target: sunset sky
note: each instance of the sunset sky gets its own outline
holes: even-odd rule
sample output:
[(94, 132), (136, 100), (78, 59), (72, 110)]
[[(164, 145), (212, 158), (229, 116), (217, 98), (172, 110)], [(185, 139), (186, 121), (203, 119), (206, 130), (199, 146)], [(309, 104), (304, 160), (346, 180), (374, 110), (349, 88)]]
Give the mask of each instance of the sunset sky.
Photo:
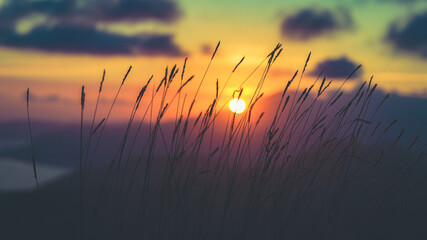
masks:
[[(262, 90), (267, 96), (280, 92), (295, 71), (302, 68), (309, 52), (313, 54), (308, 67), (309, 73), (305, 79), (310, 83), (317, 70), (326, 67), (328, 77), (339, 80), (345, 77), (359, 64), (363, 65), (360, 75), (350, 84), (350, 88), (374, 75), (374, 80), (382, 90), (405, 96), (427, 98), (427, 1), (377, 0), (373, 1), (345, 0), (311, 1), (307, 0), (231, 1), (224, 0), (206, 1), (182, 0), (178, 1), (134, 0), (0, 0), (0, 120), (5, 121), (25, 118), (25, 91), (29, 86), (32, 96), (32, 112), (35, 119), (68, 121), (79, 119), (80, 87), (84, 84), (87, 90), (88, 105), (93, 106), (103, 69), (107, 71), (103, 99), (105, 111), (129, 66), (133, 68), (119, 101), (118, 114), (127, 112), (139, 89), (153, 73), (157, 84), (163, 76), (165, 67), (176, 64), (181, 68), (185, 57), (189, 57), (186, 73), (186, 79), (195, 73), (195, 80), (185, 92), (191, 96), (202, 76), (218, 41), (221, 45), (203, 84), (200, 95), (209, 104), (213, 95), (217, 78), (222, 85), (238, 61), (245, 55), (245, 60), (224, 92), (229, 96), (249, 74), (279, 42), (283, 44), (284, 51), (272, 69)], [(248, 92), (255, 87), (261, 71), (244, 85)]]

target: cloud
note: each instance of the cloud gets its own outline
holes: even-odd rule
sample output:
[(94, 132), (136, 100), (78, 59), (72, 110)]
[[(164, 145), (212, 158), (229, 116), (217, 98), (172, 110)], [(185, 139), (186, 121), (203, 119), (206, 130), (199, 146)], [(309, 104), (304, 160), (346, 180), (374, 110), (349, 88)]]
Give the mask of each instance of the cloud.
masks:
[(46, 23), (58, 22), (63, 20), (70, 21), (75, 21), (75, 17), (77, 14), (75, 7), (75, 0), (37, 0), (33, 1), (29, 0), (6, 0), (2, 6), (0, 6), (0, 29), (16, 29), (19, 23), (26, 20), (31, 23), (35, 17), (43, 17)]
[[(47, 103), (53, 103), (64, 102), (68, 102), (69, 100), (70, 99), (65, 99), (56, 94), (52, 94), (44, 96), (36, 95), (32, 93), (30, 95), (30, 102)], [(25, 102), (26, 100), (26, 90), (22, 95), (22, 98)]]
[(329, 10), (321, 10), (311, 9), (303, 9), (291, 16), (286, 17), (283, 21), (281, 27), (281, 32), (283, 36), (297, 39), (302, 40), (308, 40), (323, 34), (330, 33), (339, 29), (349, 28), (353, 25), (351, 16), (347, 9), (341, 8), (334, 12)]
[[(142, 54), (151, 56), (158, 55), (176, 56), (184, 54), (179, 46), (174, 43), (172, 34), (142, 33), (138, 35), (131, 36), (99, 30), (97, 24), (110, 24), (120, 22), (128, 22), (137, 23), (149, 21), (155, 21), (163, 23), (174, 23), (182, 13), (174, 1), (158, 0), (160, 1), (142, 0), (89, 0), (85, 1), (73, 0), (40, 0), (36, 1), (26, 0), (10, 0), (0, 7), (0, 45), (11, 47), (36, 49), (46, 51), (69, 53), (98, 54)], [(18, 30), (19, 24), (23, 21), (30, 21), (32, 26), (23, 32)], [(41, 22), (31, 21), (35, 16), (42, 16)]]
[[(342, 58), (328, 59), (327, 59), (317, 64), (317, 65), (314, 71), (310, 72), (310, 75), (314, 76), (318, 76), (322, 71), (323, 69), (323, 75), (330, 78), (346, 78), (355, 70), (358, 65), (353, 62), (345, 57), (340, 57)], [(357, 77), (361, 75), (361, 71), (360, 69), (352, 76)]]
[(63, 26), (40, 26), (33, 29), (29, 32), (25, 34), (18, 34), (9, 30), (0, 31), (0, 44), (5, 46), (21, 48), (28, 48), (48, 51), (68, 53), (110, 54), (128, 54), (161, 55), (178, 56), (183, 54), (180, 48), (172, 42), (172, 35), (157, 35), (125, 36), (97, 30), (87, 26), (71, 25)]
[(427, 23), (427, 11), (418, 15), (412, 17), (408, 22), (401, 26), (396, 22), (392, 23), (389, 28), (386, 36), (386, 40), (392, 44), (396, 49), (404, 51), (418, 54), (424, 58), (427, 58), (427, 33), (426, 29)]
[(0, 9), (0, 15), (4, 19), (15, 20), (29, 16), (33, 14), (41, 14), (49, 16), (52, 20), (62, 20), (75, 21), (77, 20), (93, 22), (110, 21), (129, 21), (133, 22), (151, 20), (169, 23), (176, 20), (180, 17), (181, 12), (176, 2), (168, 0), (90, 0), (82, 1), (74, 0), (10, 0)]
[(148, 19), (155, 20), (165, 22), (172, 22), (178, 19), (181, 13), (177, 6), (175, 2), (170, 1), (142, 0), (122, 0), (117, 3), (112, 5), (107, 8), (103, 14), (100, 15), (101, 19), (113, 21), (119, 21), (123, 20), (127, 21), (150, 20)]

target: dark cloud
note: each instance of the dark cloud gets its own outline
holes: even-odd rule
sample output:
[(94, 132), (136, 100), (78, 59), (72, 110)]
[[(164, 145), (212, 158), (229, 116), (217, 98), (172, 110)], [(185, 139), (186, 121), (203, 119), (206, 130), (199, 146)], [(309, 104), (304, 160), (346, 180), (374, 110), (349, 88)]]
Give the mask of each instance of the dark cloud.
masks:
[[(310, 72), (310, 75), (314, 76), (318, 76), (323, 70), (323, 75), (330, 78), (346, 78), (355, 70), (358, 65), (351, 61), (345, 57), (340, 57), (342, 58), (331, 59), (327, 59), (317, 64), (317, 65), (314, 71)], [(356, 77), (361, 75), (361, 71), (360, 69), (352, 76)]]
[(177, 56), (183, 54), (178, 46), (173, 43), (172, 35), (149, 35), (129, 37), (97, 30), (90, 27), (68, 25), (70, 26), (52, 26), (54, 27), (42, 26), (38, 27), (25, 34), (18, 34), (8, 30), (0, 31), (0, 44), (11, 47), (36, 49), (48, 51), (70, 53), (108, 54), (134, 54), (157, 55), (168, 55)]
[(177, 6), (175, 2), (169, 1), (143, 0), (123, 0), (107, 8), (104, 13), (100, 17), (101, 19), (113, 21), (133, 21), (148, 20), (150, 19), (165, 22), (171, 22), (175, 21), (179, 17), (181, 13)]
[(0, 9), (0, 20), (10, 22), (14, 22), (22, 18), (28, 17), (33, 14), (41, 14), (56, 18), (61, 17), (65, 17), (71, 15), (75, 9), (75, 0), (69, 0), (68, 1), (62, 0), (42, 0), (38, 1), (20, 0), (8, 0)]
[(391, 24), (391, 25), (386, 36), (386, 40), (391, 43), (399, 50), (401, 50), (418, 54), (423, 57), (427, 59), (427, 33), (426, 29), (427, 23), (427, 11), (418, 15), (414, 16), (405, 24), (401, 26), (396, 22)]
[[(181, 55), (183, 51), (173, 41), (173, 34), (160, 34), (146, 33), (135, 36), (124, 35), (98, 30), (96, 26), (100, 23), (127, 22), (142, 22), (150, 20), (166, 23), (171, 23), (177, 20), (180, 15), (180, 11), (176, 3), (172, 1), (132, 0), (89, 0), (85, 1), (69, 0), (40, 0), (36, 1), (26, 0), (9, 0), (0, 9), (0, 45), (19, 48), (28, 48), (49, 51), (71, 53), (104, 54), (129, 54), (162, 55), (174, 56)], [(17, 24), (22, 20), (32, 18), (35, 14), (44, 16), (47, 20), (23, 33), (17, 33)]]
[(336, 11), (309, 9), (303, 9), (291, 16), (286, 17), (283, 21), (281, 27), (281, 31), (282, 35), (287, 37), (294, 38), (302, 40), (307, 40), (312, 38), (323, 34), (332, 32), (339, 29), (348, 28), (352, 26), (352, 19), (347, 9), (341, 8)]
[(121, 0), (117, 1), (113, 0), (88, 0), (79, 4), (77, 0), (13, 0), (9, 0), (0, 10), (0, 16), (2, 19), (15, 20), (29, 16), (32, 14), (43, 14), (55, 20), (66, 20), (71, 21), (82, 20), (91, 22), (110, 21), (130, 21), (134, 22), (152, 20), (163, 22), (173, 22), (182, 14), (176, 2), (168, 0)]

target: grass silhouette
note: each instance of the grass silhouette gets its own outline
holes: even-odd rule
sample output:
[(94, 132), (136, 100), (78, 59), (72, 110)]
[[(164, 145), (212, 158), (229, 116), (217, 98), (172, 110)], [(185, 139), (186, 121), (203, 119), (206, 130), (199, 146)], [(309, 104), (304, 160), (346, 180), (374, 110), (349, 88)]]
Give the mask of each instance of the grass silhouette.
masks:
[[(195, 77), (185, 78), (186, 57), (180, 75), (178, 65), (165, 69), (165, 75), (157, 86), (152, 76), (142, 87), (136, 99), (124, 133), (115, 155), (108, 159), (108, 168), (100, 170), (92, 167), (96, 153), (100, 149), (104, 131), (121, 89), (131, 71), (131, 66), (123, 79), (107, 115), (95, 126), (97, 109), (105, 76), (104, 70), (87, 142), (80, 150), (80, 194), (76, 193), (70, 184), (67, 202), (64, 207), (73, 205), (74, 194), (79, 195), (81, 215), (73, 220), (74, 208), (64, 210), (62, 227), (66, 229), (80, 226), (80, 239), (318, 239), (413, 238), (425, 230), (418, 226), (425, 218), (424, 194), (425, 175), (420, 172), (420, 166), (426, 159), (423, 146), (419, 146), (417, 137), (409, 144), (400, 140), (405, 131), (400, 132), (392, 142), (382, 140), (390, 132), (397, 120), (386, 123), (376, 122), (375, 117), (389, 95), (378, 103), (374, 98), (377, 85), (372, 85), (372, 80), (365, 82), (348, 98), (342, 88), (358, 70), (359, 66), (334, 90), (329, 90), (332, 83), (321, 73), (309, 87), (300, 89), (310, 58), (309, 54), (302, 70), (296, 72), (287, 83), (279, 100), (263, 112), (256, 109), (263, 97), (262, 88), (272, 66), (283, 50), (279, 43), (243, 81), (234, 94), (241, 98), (245, 82), (261, 68), (262, 74), (248, 104), (248, 110), (238, 116), (229, 112), (225, 123), (218, 120), (229, 100), (236, 96), (230, 96), (225, 101), (221, 98), (227, 84), (244, 58), (234, 67), (222, 88), (217, 80), (213, 101), (195, 119), (191, 117), (194, 107), (199, 101), (198, 94), (221, 43), (218, 43), (192, 99), (182, 92)], [(167, 123), (164, 119), (165, 113), (174, 111), (175, 119)], [(84, 93), (82, 88), (82, 107), (81, 117), (83, 123)], [(171, 84), (179, 84), (176, 92), (171, 92)], [(136, 117), (139, 112), (143, 115), (138, 123)], [(296, 91), (289, 90), (297, 83)], [(159, 108), (154, 108), (155, 102), (159, 102)], [(320, 100), (325, 94), (327, 100)]]

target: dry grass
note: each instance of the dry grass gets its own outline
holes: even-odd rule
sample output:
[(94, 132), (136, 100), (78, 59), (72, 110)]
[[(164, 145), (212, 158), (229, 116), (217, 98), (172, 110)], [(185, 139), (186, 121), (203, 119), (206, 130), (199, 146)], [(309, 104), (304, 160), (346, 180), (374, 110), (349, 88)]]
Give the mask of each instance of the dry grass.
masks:
[[(115, 155), (111, 157), (107, 170), (91, 179), (93, 161), (105, 128), (121, 89), (131, 69), (125, 75), (106, 117), (94, 128), (97, 108), (105, 73), (101, 82), (86, 148), (85, 159), (80, 153), (81, 192), (88, 187), (81, 208), (90, 209), (95, 213), (86, 215), (81, 221), (87, 230), (82, 233), (87, 238), (136, 239), (144, 238), (151, 239), (336, 239), (382, 237), (395, 233), (391, 226), (407, 227), (406, 219), (412, 219), (413, 209), (410, 204), (420, 200), (415, 193), (425, 182), (425, 178), (413, 170), (426, 158), (422, 148), (415, 149), (418, 136), (403, 151), (397, 151), (403, 131), (396, 137), (394, 143), (385, 143), (381, 140), (395, 126), (395, 119), (383, 128), (381, 122), (375, 123), (375, 116), (388, 97), (378, 103), (373, 100), (376, 85), (364, 82), (350, 99), (341, 89), (360, 67), (356, 68), (335, 92), (327, 91), (332, 83), (320, 74), (313, 84), (301, 91), (300, 85), (309, 63), (310, 53), (300, 74), (297, 70), (285, 87), (277, 106), (266, 110), (270, 118), (262, 119), (265, 113), (257, 111), (257, 104), (263, 96), (262, 88), (272, 66), (282, 51), (281, 44), (277, 45), (241, 84), (235, 95), (240, 98), (246, 81), (261, 68), (262, 74), (248, 104), (249, 110), (239, 116), (230, 112), (226, 123), (217, 122), (231, 96), (224, 101), (221, 97), (227, 84), (244, 58), (234, 67), (221, 90), (217, 81), (214, 98), (209, 106), (194, 119), (190, 117), (198, 100), (198, 94), (220, 44), (218, 43), (192, 99), (187, 94), (183, 97), (182, 92), (195, 77), (191, 77), (184, 81), (186, 58), (178, 81), (179, 68), (175, 65), (170, 71), (166, 68), (164, 76), (157, 86), (152, 76), (142, 87), (136, 99), (120, 145)], [(170, 124), (163, 120), (165, 112), (174, 111), (175, 119)], [(170, 91), (172, 84), (178, 84), (176, 93)], [(319, 100), (326, 92), (330, 95), (327, 100)], [(297, 82), (296, 91), (290, 92), (289, 88)], [(139, 122), (134, 122), (139, 111), (142, 116)], [(90, 142), (97, 137), (93, 150)], [(154, 110), (155, 101), (160, 103), (159, 108)], [(151, 86), (153, 94), (147, 94)], [(411, 194), (405, 194), (410, 187)]]

